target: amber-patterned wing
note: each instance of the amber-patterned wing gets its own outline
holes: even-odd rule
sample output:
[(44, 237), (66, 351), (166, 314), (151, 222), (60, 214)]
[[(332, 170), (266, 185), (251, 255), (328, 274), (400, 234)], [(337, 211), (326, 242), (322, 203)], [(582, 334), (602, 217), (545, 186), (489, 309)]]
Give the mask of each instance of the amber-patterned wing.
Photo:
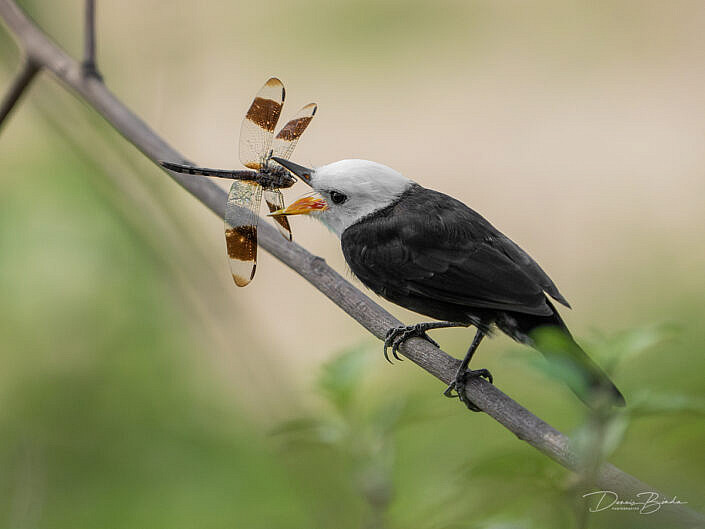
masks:
[(241, 162), (248, 168), (256, 170), (262, 168), (271, 148), (273, 133), (280, 116), (285, 96), (285, 91), (282, 82), (276, 78), (270, 78), (259, 91), (248, 111), (242, 123), (240, 135), (239, 152)]
[(228, 197), (225, 214), (225, 233), (227, 250), (233, 279), (236, 285), (240, 287), (246, 286), (253, 279), (256, 269), (257, 245), (257, 226), (259, 218), (258, 214), (263, 189), (258, 183), (242, 181), (235, 181), (230, 190)]
[(289, 159), (295, 148), (301, 136), (313, 118), (317, 110), (317, 104), (311, 103), (302, 108), (278, 133), (272, 144), (272, 154), (285, 159)]
[[(284, 209), (284, 198), (280, 189), (268, 189), (264, 191), (264, 196), (270, 213), (279, 210)], [(286, 239), (290, 241), (292, 240), (292, 234), (290, 225), (286, 216), (282, 215), (278, 216), (272, 217), (281, 235)]]

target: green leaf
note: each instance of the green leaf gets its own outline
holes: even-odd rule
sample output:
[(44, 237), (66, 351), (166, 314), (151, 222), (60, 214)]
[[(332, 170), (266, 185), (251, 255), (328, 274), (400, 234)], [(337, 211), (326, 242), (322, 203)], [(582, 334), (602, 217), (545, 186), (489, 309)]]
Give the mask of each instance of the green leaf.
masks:
[(313, 443), (333, 445), (340, 443), (349, 433), (345, 424), (334, 419), (298, 418), (283, 423), (272, 430), (270, 434), (274, 436), (279, 436), (283, 438), (286, 443)]
[(701, 415), (705, 415), (705, 402), (701, 399), (682, 394), (664, 393), (658, 393), (650, 391), (642, 391), (630, 397), (630, 403), (629, 412), (636, 417), (655, 415), (665, 413), (693, 413)]
[(620, 332), (610, 337), (601, 337), (593, 343), (591, 348), (597, 356), (603, 359), (611, 372), (618, 364), (635, 359), (647, 351), (669, 339), (673, 339), (679, 329), (677, 325), (670, 323), (658, 323)]
[(371, 356), (368, 348), (358, 346), (345, 351), (335, 358), (324, 365), (317, 381), (318, 388), (335, 407), (342, 411), (347, 410), (355, 393), (362, 381)]

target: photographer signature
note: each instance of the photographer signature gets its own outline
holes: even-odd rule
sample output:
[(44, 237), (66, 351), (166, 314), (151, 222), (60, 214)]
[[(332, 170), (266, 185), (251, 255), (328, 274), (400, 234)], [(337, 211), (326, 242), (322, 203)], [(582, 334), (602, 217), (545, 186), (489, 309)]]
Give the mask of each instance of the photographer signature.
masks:
[(687, 504), (688, 502), (678, 500), (676, 496), (671, 499), (660, 497), (659, 493), (655, 492), (643, 492), (636, 494), (636, 500), (621, 500), (616, 492), (603, 490), (584, 494), (584, 498), (595, 496), (597, 499), (597, 504), (589, 508), (589, 512), (601, 512), (609, 509), (614, 510), (620, 510), (637, 511), (641, 514), (652, 514), (660, 510), (663, 505), (678, 505)]

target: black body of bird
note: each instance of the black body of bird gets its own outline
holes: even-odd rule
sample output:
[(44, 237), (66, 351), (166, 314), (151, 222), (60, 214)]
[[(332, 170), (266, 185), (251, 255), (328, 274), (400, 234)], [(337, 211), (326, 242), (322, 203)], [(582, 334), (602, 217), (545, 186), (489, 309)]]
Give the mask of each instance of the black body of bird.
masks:
[[(532, 258), (479, 214), (461, 202), (445, 194), (424, 188), (415, 184), (394, 203), (368, 216), (346, 229), (341, 236), (342, 251), (351, 270), (368, 288), (393, 303), (435, 319), (472, 324), (488, 334), (493, 324), (517, 342), (533, 345), (532, 333), (539, 327), (556, 327), (570, 337), (570, 332), (545, 292), (558, 302), (568, 307), (568, 303), (548, 276)], [(624, 401), (622, 395), (606, 375), (571, 338), (571, 355), (588, 379), (588, 385), (610, 388), (621, 405)], [(422, 221), (409, 222), (414, 216)]]

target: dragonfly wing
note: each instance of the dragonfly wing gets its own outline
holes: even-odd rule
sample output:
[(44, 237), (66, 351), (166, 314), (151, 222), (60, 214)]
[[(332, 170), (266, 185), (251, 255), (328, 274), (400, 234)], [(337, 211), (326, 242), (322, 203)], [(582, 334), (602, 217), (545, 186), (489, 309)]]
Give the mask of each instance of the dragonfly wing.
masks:
[(235, 181), (230, 190), (228, 197), (225, 214), (225, 233), (227, 250), (233, 279), (237, 286), (242, 287), (250, 283), (255, 274), (257, 253), (257, 228), (259, 217), (258, 213), (262, 195), (262, 187), (255, 182)]
[[(270, 213), (284, 208), (284, 198), (280, 189), (268, 189), (264, 191), (264, 197)], [(289, 222), (285, 215), (272, 217), (281, 235), (286, 239), (290, 241), (292, 240), (292, 234)]]
[(285, 96), (285, 91), (282, 82), (276, 78), (270, 78), (262, 87), (253, 101), (242, 123), (240, 135), (239, 152), (241, 162), (248, 168), (256, 170), (262, 169), (271, 148), (273, 133), (280, 116)]
[(273, 155), (286, 159), (290, 158), (301, 136), (306, 129), (313, 118), (317, 110), (317, 104), (311, 103), (302, 108), (293, 118), (284, 125), (273, 141), (272, 147)]

